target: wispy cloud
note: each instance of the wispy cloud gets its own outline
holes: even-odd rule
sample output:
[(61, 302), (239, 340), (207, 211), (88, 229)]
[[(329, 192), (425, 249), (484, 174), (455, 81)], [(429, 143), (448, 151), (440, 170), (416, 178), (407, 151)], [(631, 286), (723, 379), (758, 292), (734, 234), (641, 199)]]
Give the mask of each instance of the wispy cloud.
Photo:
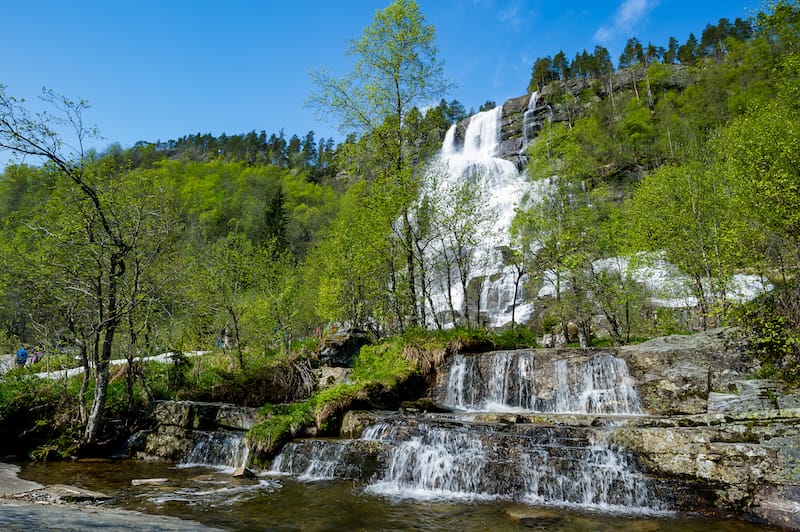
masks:
[(500, 22), (509, 26), (515, 31), (520, 31), (525, 24), (526, 24), (531, 13), (523, 11), (521, 0), (513, 0), (506, 5), (505, 7), (500, 9), (497, 16)]
[(628, 33), (656, 7), (660, 2), (660, 0), (624, 0), (617, 9), (611, 20), (606, 24), (597, 29), (594, 35), (595, 40), (599, 42), (607, 42), (619, 35)]

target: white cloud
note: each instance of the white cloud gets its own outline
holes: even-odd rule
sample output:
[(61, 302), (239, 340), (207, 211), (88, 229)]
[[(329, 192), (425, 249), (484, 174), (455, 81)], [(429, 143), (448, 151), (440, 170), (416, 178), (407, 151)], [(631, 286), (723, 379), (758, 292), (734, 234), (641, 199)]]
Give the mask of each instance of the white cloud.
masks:
[(608, 42), (613, 38), (621, 34), (627, 34), (659, 4), (661, 0), (623, 0), (609, 23), (598, 28), (594, 36), (595, 40), (599, 42)]
[(513, 0), (507, 4), (504, 8), (500, 9), (497, 16), (498, 20), (504, 24), (508, 25), (513, 31), (518, 32), (536, 15), (533, 11), (524, 9), (521, 0)]

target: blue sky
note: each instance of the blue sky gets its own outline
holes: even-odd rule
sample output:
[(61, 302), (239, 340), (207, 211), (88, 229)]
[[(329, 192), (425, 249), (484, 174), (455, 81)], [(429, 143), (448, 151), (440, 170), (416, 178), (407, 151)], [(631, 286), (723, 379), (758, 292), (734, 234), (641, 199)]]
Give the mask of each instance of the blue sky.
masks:
[[(101, 149), (115, 141), (127, 147), (139, 140), (168, 140), (192, 133), (235, 134), (253, 130), (303, 135), (312, 129), (320, 136), (341, 138), (334, 124), (319, 121), (302, 103), (313, 90), (308, 72), (326, 66), (336, 75), (347, 73), (353, 63), (344, 53), (347, 41), (356, 37), (388, 1), (235, 0), (217, 1), (195, 0), (3, 0), (0, 6), (0, 81), (7, 93), (34, 102), (42, 87), (91, 102), (86, 121), (97, 125), (104, 138), (94, 147)], [(691, 31), (699, 37), (706, 24), (722, 18), (747, 17), (761, 6), (760, 0), (635, 0), (558, 2), (550, 0), (418, 0), (427, 22), (436, 26), (439, 51), (447, 76), (457, 87), (446, 96), (476, 110), (486, 100), (502, 101), (525, 93), (534, 59), (564, 50), (569, 57), (600, 42), (609, 49), (615, 62), (630, 35), (665, 46), (671, 34), (683, 42)]]

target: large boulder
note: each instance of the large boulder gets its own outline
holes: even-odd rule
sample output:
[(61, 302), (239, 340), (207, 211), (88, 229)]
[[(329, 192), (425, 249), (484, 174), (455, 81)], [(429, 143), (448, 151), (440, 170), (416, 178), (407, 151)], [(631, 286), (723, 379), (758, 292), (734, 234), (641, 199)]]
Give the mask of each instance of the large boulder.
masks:
[(247, 431), (256, 423), (258, 416), (256, 409), (224, 403), (184, 401), (154, 401), (150, 406), (149, 416), (153, 423), (162, 426), (174, 426), (187, 429), (207, 431), (221, 429)]
[(639, 344), (621, 347), (617, 351), (617, 356), (625, 360), (629, 370), (637, 385), (637, 389), (644, 411), (653, 414), (694, 414), (705, 413), (708, 409), (709, 394), (713, 392), (725, 393), (735, 387), (735, 382), (752, 376), (759, 365), (747, 352), (739, 331), (732, 328), (719, 328), (692, 335), (675, 335), (658, 338)]
[(371, 340), (368, 332), (364, 330), (356, 328), (346, 328), (335, 332), (324, 339), (322, 348), (320, 354), (320, 359), (323, 365), (338, 367), (352, 367), (355, 356), (358, 354), (362, 346), (369, 344)]

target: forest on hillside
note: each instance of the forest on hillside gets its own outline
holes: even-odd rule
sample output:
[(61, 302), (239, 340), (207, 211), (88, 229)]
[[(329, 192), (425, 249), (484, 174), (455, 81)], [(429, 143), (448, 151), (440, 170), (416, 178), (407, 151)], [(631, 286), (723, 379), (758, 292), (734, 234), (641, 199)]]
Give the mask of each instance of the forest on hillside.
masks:
[[(113, 146), (103, 153), (82, 149), (94, 132), (84, 127), (88, 105), (46, 90), (54, 115), (34, 115), (22, 102), (0, 89), (0, 147), (25, 156), (24, 163), (9, 165), (0, 177), (0, 349), (8, 353), (25, 343), (52, 353), (77, 353), (81, 364), (98, 370), (81, 384), (79, 421), (85, 441), (96, 441), (109, 387), (110, 359), (213, 348), (223, 333), (232, 340), (222, 353), (226, 373), (270, 366), (303, 373), (320, 338), (334, 324), (368, 328), (377, 339), (443, 325), (432, 307), (430, 278), (444, 275), (454, 287), (463, 282), (472, 254), (468, 214), (477, 192), (465, 186), (437, 202), (419, 200), (429, 158), (441, 147), (447, 129), (468, 116), (463, 104), (445, 99), (449, 85), (435, 48), (435, 32), (411, 0), (399, 0), (389, 5), (349, 48), (357, 63), (351, 76), (336, 80), (323, 71), (312, 74), (318, 90), (309, 99), (352, 133), (339, 146), (331, 139), (261, 132), (227, 136), (191, 134), (173, 141), (141, 142), (130, 148)], [(529, 84), (554, 111), (528, 152), (530, 180), (549, 183), (546, 195), (519, 208), (504, 257), (534, 294), (546, 278), (558, 288), (531, 323), (509, 325), (527, 339), (577, 326), (575, 341), (626, 343), (645, 337), (728, 324), (745, 326), (770, 370), (797, 380), (800, 348), (800, 174), (800, 9), (794, 2), (781, 0), (749, 19), (709, 24), (698, 38), (645, 46), (632, 37), (615, 67), (604, 48), (536, 59)], [(601, 260), (639, 264), (665, 260), (687, 278), (698, 307), (689, 311), (655, 307), (645, 285), (632, 277), (627, 268), (597, 268)], [(180, 383), (165, 373), (164, 390), (144, 389), (146, 378), (130, 371), (113, 408), (134, 408), (136, 401), (173, 392)], [(773, 289), (744, 306), (726, 296), (737, 272), (759, 275)], [(47, 118), (69, 126), (76, 141), (59, 136)], [(465, 313), (458, 326), (478, 330), (481, 322)], [(605, 318), (603, 332), (592, 325), (598, 315)]]

